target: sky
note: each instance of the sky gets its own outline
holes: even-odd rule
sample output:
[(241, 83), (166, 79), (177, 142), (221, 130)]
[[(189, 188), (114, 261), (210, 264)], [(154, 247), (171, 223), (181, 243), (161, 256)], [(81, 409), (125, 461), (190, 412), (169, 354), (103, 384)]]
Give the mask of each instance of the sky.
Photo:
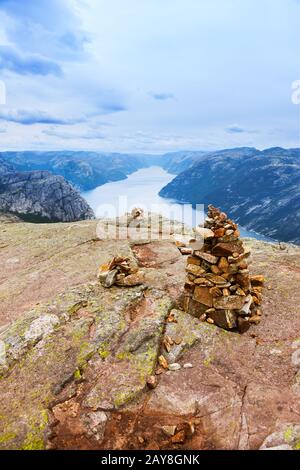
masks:
[(254, 146), (261, 149), (274, 146), (299, 147), (299, 119), (300, 105), (292, 101), (293, 89), (300, 79), (300, 0), (15, 0), (0, 0), (0, 150), (92, 150), (110, 152), (157, 153), (182, 150), (212, 150), (242, 146)]

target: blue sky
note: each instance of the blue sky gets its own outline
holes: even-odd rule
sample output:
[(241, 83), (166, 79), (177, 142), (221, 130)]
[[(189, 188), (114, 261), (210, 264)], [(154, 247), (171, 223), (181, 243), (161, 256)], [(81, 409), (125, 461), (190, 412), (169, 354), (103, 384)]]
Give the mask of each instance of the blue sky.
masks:
[(299, 106), (292, 103), (292, 83), (300, 78), (300, 0), (25, 0), (0, 0), (0, 80), (5, 83), (7, 94), (6, 105), (0, 104), (0, 149), (76, 149), (155, 153), (186, 149), (214, 149), (238, 146), (254, 146), (261, 148), (276, 146), (299, 147)]

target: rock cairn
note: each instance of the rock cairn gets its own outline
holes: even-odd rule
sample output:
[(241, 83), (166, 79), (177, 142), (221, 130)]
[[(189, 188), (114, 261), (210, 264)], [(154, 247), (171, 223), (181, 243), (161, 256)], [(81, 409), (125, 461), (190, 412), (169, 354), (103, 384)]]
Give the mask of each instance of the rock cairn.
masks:
[(197, 227), (196, 232), (202, 237), (203, 242), (194, 243), (192, 255), (187, 258), (184, 306), (185, 311), (209, 323), (213, 323), (225, 329), (238, 329), (241, 333), (247, 330), (251, 325), (260, 323), (262, 313), (259, 307), (262, 300), (262, 292), (264, 280), (263, 276), (250, 276), (248, 266), (249, 250), (244, 249), (242, 242), (239, 238), (240, 234), (237, 226), (224, 212), (210, 205), (208, 209), (208, 216), (205, 220), (204, 227)]
[(103, 286), (108, 288), (114, 285), (127, 287), (139, 285), (143, 284), (144, 280), (144, 272), (134, 265), (129, 258), (119, 255), (115, 255), (109, 263), (105, 264), (102, 264), (99, 268), (97, 276), (100, 282)]

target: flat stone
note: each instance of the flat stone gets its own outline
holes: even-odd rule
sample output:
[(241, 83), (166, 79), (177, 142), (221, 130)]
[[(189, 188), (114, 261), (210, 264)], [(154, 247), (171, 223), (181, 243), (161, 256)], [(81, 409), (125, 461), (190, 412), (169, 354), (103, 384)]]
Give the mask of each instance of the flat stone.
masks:
[(188, 264), (186, 268), (186, 270), (187, 272), (192, 274), (198, 277), (199, 277), (206, 271), (203, 268), (194, 264)]
[(211, 253), (217, 256), (230, 256), (234, 253), (237, 253), (242, 254), (244, 250), (242, 246), (237, 243), (231, 242), (221, 242), (214, 246)]
[(225, 287), (225, 284), (227, 287), (228, 282), (224, 277), (217, 275), (209, 273), (205, 275), (205, 277), (215, 284), (222, 287)]
[(220, 327), (226, 329), (231, 329), (236, 327), (237, 325), (236, 319), (236, 315), (233, 311), (229, 310), (216, 310), (213, 312), (209, 313), (209, 317), (213, 319), (215, 324)]
[(216, 309), (235, 310), (240, 310), (244, 305), (244, 297), (233, 295), (229, 296), (219, 297), (217, 297), (213, 299), (213, 305)]
[(196, 286), (194, 292), (193, 299), (202, 304), (207, 305), (205, 306), (212, 307), (213, 305), (213, 298), (210, 292), (210, 289), (207, 287)]
[(250, 277), (250, 281), (253, 286), (259, 286), (263, 285), (265, 281), (265, 277), (262, 275), (251, 275)]
[(244, 298), (244, 302), (245, 302), (243, 306), (239, 311), (239, 314), (245, 316), (249, 315), (251, 305), (253, 300), (251, 295), (248, 295), (248, 296)]
[(188, 298), (188, 300), (186, 300), (186, 304), (184, 310), (194, 317), (199, 318), (204, 314), (207, 309), (207, 306), (201, 303), (200, 303), (192, 298)]
[(122, 279), (115, 281), (116, 285), (123, 286), (131, 287), (132, 286), (142, 285), (145, 282), (144, 273), (145, 272), (139, 271), (137, 273), (131, 274), (122, 278)]
[(193, 256), (189, 256), (187, 259), (187, 265), (191, 264), (195, 265), (200, 266), (201, 262), (201, 260), (197, 257)]
[(215, 264), (217, 263), (219, 258), (217, 256), (211, 255), (211, 254), (199, 251), (195, 251), (194, 255), (206, 261), (211, 264)]
[(208, 228), (198, 227), (196, 227), (195, 230), (196, 234), (205, 240), (209, 239), (214, 238), (215, 235), (213, 231)]
[(112, 286), (115, 282), (118, 274), (118, 270), (114, 269), (110, 271), (102, 271), (98, 273), (98, 278), (100, 282), (103, 286), (108, 288)]

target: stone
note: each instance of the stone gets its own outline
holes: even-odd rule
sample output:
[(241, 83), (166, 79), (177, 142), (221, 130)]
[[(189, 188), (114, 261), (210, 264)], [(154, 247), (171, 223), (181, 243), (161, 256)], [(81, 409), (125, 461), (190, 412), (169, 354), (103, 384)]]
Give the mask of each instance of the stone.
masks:
[(193, 364), (189, 363), (185, 363), (183, 366), (183, 368), (188, 369), (189, 368), (193, 368)]
[(187, 272), (199, 277), (200, 276), (206, 271), (201, 267), (194, 264), (188, 264), (186, 268), (186, 270)]
[(194, 292), (193, 299), (200, 303), (209, 307), (212, 307), (213, 305), (213, 298), (210, 292), (208, 287), (204, 287), (196, 286)]
[(197, 278), (194, 280), (194, 284), (200, 286), (214, 287), (213, 286), (214, 284), (210, 281), (208, 279), (202, 278)]
[(212, 265), (211, 268), (212, 273), (216, 274), (217, 275), (221, 274), (222, 272), (218, 266), (216, 265)]
[(245, 291), (249, 291), (251, 286), (250, 279), (249, 275), (247, 274), (242, 274), (238, 273), (236, 276), (236, 281), (239, 286)]
[(209, 292), (210, 292), (210, 294), (214, 297), (218, 297), (222, 296), (222, 290), (220, 288), (216, 287), (212, 287)]
[(250, 277), (250, 281), (253, 286), (259, 286), (263, 285), (265, 281), (265, 277), (261, 275), (253, 275), (251, 276)]
[(176, 425), (165, 425), (167, 426), (162, 426), (162, 428), (161, 428), (165, 435), (169, 437), (174, 436), (176, 431)]
[(98, 278), (100, 282), (103, 286), (108, 288), (112, 286), (115, 282), (118, 274), (118, 272), (115, 268), (114, 270), (108, 271), (103, 271), (101, 270), (98, 274)]
[(229, 287), (227, 280), (222, 276), (217, 275), (209, 273), (205, 275), (205, 278), (217, 285), (221, 287)]
[(180, 431), (173, 436), (171, 438), (171, 442), (174, 444), (184, 443), (186, 439), (186, 435), (184, 430)]
[(157, 379), (156, 377), (152, 375), (153, 376), (149, 376), (146, 383), (147, 383), (147, 386), (151, 389), (152, 389), (156, 388), (157, 384), (158, 384)]
[(164, 356), (162, 355), (161, 354), (158, 358), (158, 361), (162, 368), (163, 367), (164, 369), (168, 369), (168, 363)]
[(239, 310), (239, 314), (245, 316), (249, 315), (251, 305), (253, 300), (251, 295), (249, 295), (245, 297), (244, 302), (245, 302), (241, 309)]
[(192, 298), (189, 298), (188, 304), (188, 308), (183, 310), (187, 311), (187, 312), (191, 315), (197, 318), (200, 318), (201, 315), (204, 314), (207, 308), (207, 306), (203, 304), (200, 303)]
[(213, 236), (215, 236), (213, 231), (207, 228), (199, 227), (199, 226), (195, 228), (195, 230), (196, 234), (205, 240), (210, 239), (215, 237)]
[(136, 272), (138, 273), (130, 274), (119, 280), (116, 280), (116, 285), (129, 287), (141, 285), (145, 282), (144, 273), (145, 272), (140, 271)]
[(227, 271), (229, 267), (229, 263), (225, 257), (221, 257), (219, 261), (218, 266), (221, 271), (225, 272)]
[(212, 250), (212, 254), (216, 256), (228, 256), (233, 255), (233, 253), (243, 254), (243, 247), (238, 244), (234, 242), (221, 242), (214, 246)]
[(255, 315), (249, 318), (249, 322), (257, 325), (261, 322), (261, 316), (257, 315)]
[(214, 236), (217, 238), (223, 237), (225, 233), (225, 228), (221, 227), (217, 229), (214, 232)]
[(206, 261), (211, 264), (215, 264), (217, 263), (219, 258), (217, 256), (211, 255), (211, 254), (199, 251), (195, 251), (194, 254), (196, 256)]
[(107, 415), (105, 412), (101, 411), (97, 411), (93, 412), (90, 412), (83, 416), (83, 421), (87, 429), (87, 433), (86, 433), (88, 437), (92, 437), (93, 436), (99, 443), (103, 440), (105, 432), (105, 430), (107, 422)]
[(218, 309), (233, 310), (238, 310), (242, 309), (243, 306), (245, 301), (243, 297), (234, 295), (229, 295), (231, 296), (221, 297), (217, 297), (213, 299), (213, 304), (214, 308)]
[(211, 319), (213, 320), (216, 325), (222, 328), (227, 329), (232, 329), (236, 327), (237, 326), (236, 319), (236, 315), (233, 311), (229, 310), (215, 310), (215, 311), (209, 314)]
[(250, 323), (247, 319), (242, 317), (238, 317), (237, 322), (238, 329), (240, 333), (243, 333), (247, 331), (250, 327)]
[(184, 247), (180, 247), (179, 250), (180, 251), (182, 255), (188, 255), (192, 254), (192, 249), (190, 248)]
[(26, 342), (30, 343), (31, 342), (35, 342), (41, 339), (45, 336), (51, 334), (56, 326), (60, 323), (58, 316), (53, 314), (47, 314), (41, 316), (32, 322), (29, 328), (25, 332), (24, 337)]
[(168, 367), (170, 371), (177, 371), (181, 369), (181, 365), (178, 363), (170, 363)]
[(200, 266), (201, 262), (201, 260), (197, 257), (193, 256), (189, 256), (187, 259), (187, 265), (192, 264), (199, 266)]

